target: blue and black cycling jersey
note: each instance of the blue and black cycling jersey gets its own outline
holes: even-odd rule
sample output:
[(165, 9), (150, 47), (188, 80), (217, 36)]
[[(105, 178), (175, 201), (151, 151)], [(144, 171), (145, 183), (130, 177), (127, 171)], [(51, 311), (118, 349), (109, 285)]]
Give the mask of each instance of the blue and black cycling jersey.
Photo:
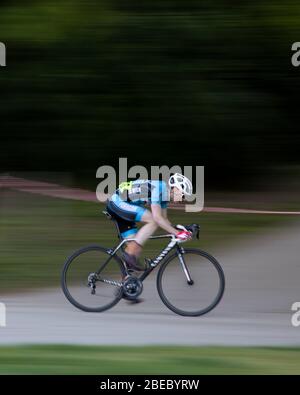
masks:
[(134, 181), (124, 182), (119, 185), (119, 187), (109, 200), (107, 206), (108, 211), (116, 217), (120, 219), (119, 223), (122, 236), (125, 237), (136, 232), (135, 222), (139, 222), (146, 210), (145, 204), (159, 204), (163, 209), (168, 207), (168, 190), (165, 182), (158, 180), (136, 180)]
[(152, 204), (160, 204), (162, 208), (166, 208), (168, 199), (166, 183), (164, 181), (154, 180), (138, 180), (134, 181), (126, 182), (120, 184), (119, 187), (111, 199), (114, 201), (120, 199), (136, 205), (143, 205), (147, 203)]

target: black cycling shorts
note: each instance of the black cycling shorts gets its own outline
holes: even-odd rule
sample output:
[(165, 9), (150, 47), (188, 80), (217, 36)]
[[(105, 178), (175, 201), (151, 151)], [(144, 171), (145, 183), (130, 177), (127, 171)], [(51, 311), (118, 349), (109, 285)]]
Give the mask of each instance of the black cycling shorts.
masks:
[(138, 230), (137, 227), (135, 220), (134, 222), (135, 214), (136, 213), (130, 214), (132, 213), (125, 213), (116, 205), (111, 201), (109, 201), (106, 208), (108, 213), (116, 220), (121, 234), (122, 238), (125, 238), (130, 236), (134, 237)]

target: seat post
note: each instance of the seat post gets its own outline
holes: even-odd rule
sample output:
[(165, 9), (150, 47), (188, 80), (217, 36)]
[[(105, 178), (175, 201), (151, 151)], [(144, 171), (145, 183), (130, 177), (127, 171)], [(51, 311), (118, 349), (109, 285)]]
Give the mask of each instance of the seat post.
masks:
[(109, 219), (112, 220), (116, 229), (119, 240), (120, 240), (124, 239), (122, 238), (120, 230), (116, 219), (108, 212), (104, 210), (104, 211), (101, 212)]
[(114, 223), (118, 236), (118, 237), (121, 242), (122, 238), (121, 233), (117, 222), (113, 217), (112, 220)]

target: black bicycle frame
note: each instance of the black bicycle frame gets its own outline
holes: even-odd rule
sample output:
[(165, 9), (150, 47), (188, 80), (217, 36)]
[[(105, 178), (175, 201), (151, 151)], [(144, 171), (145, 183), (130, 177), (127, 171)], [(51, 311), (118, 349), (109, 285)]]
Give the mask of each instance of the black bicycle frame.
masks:
[[(148, 270), (147, 268), (139, 278), (142, 281), (149, 276), (150, 273), (164, 260), (171, 250), (176, 246), (177, 253), (182, 267), (186, 275), (188, 280), (190, 280), (190, 276), (182, 255), (184, 253), (184, 249), (180, 246), (179, 246), (175, 236), (170, 234), (164, 235), (152, 236), (148, 239), (170, 238), (171, 240), (166, 247), (162, 249), (155, 259), (149, 260), (150, 264)], [(118, 245), (111, 249), (107, 250), (110, 256), (106, 261), (95, 274), (99, 275), (106, 266), (112, 258), (113, 256), (117, 255), (117, 251), (122, 248), (124, 244), (130, 241), (134, 241), (136, 239), (132, 238), (133, 239), (125, 239), (121, 241)], [(127, 272), (127, 268), (125, 264), (124, 267), (125, 271)]]

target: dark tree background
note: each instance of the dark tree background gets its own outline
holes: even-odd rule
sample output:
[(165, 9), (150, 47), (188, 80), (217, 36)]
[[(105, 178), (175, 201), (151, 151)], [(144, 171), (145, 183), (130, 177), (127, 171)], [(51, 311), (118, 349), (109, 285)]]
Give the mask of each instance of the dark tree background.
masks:
[(299, 164), (299, 129), (298, 122), (300, 69), (291, 65), (292, 43), (300, 40), (300, 1), (254, 0), (235, 1), (225, 0), (107, 1), (59, 0), (11, 0), (0, 2), (0, 40), (7, 45), (7, 68), (0, 68), (1, 105), (0, 110), (1, 142), (0, 171), (19, 170), (47, 170), (95, 173), (97, 167), (106, 164), (116, 165), (119, 157), (128, 157), (130, 165), (205, 165), (208, 182), (212, 184), (232, 183), (241, 185), (277, 166)]

